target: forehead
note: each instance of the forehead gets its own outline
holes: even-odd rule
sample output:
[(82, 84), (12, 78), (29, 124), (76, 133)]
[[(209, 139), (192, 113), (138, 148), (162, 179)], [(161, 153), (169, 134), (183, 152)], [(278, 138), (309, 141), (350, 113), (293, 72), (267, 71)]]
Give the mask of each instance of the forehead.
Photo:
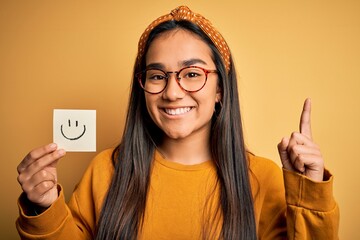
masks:
[(187, 30), (181, 29), (175, 29), (162, 33), (153, 40), (149, 47), (148, 51), (146, 55), (146, 63), (147, 65), (154, 62), (157, 62), (165, 64), (168, 63), (169, 65), (190, 59), (202, 59), (206, 64), (204, 65), (214, 65), (213, 61), (213, 57), (211, 49), (205, 41), (201, 37), (194, 33)]

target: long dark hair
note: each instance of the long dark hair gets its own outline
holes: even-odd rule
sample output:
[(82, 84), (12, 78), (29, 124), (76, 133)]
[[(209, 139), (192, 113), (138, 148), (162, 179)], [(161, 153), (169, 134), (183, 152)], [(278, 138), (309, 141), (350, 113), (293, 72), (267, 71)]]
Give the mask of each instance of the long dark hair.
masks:
[(141, 59), (135, 63), (132, 85), (125, 127), (121, 142), (116, 148), (113, 153), (114, 172), (107, 196), (103, 205), (96, 233), (96, 239), (106, 240), (125, 239), (136, 239), (142, 226), (151, 171), (151, 166), (156, 145), (160, 143), (163, 132), (155, 124), (147, 112), (144, 92), (138, 84), (135, 74), (146, 67), (145, 57), (148, 49), (153, 40), (161, 34), (174, 29), (183, 29), (200, 36), (202, 40), (208, 44), (211, 49), (213, 59), (219, 73), (218, 84), (222, 92), (221, 105), (216, 103), (212, 124), (210, 144), (213, 160), (215, 164), (220, 188), (220, 207), (222, 218), (220, 239), (238, 239), (247, 240), (256, 239), (256, 227), (251, 189), (249, 181), (248, 164), (244, 143), (238, 95), (237, 80), (232, 59), (229, 73), (227, 73), (220, 54), (213, 43), (197, 25), (187, 21), (178, 21), (172, 20), (163, 23), (154, 28), (151, 32), (145, 47), (145, 53)]

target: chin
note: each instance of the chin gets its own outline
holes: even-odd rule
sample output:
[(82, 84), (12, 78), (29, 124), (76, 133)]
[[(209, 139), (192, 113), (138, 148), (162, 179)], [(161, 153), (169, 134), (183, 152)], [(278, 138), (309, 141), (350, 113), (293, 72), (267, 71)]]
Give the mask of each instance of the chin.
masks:
[(191, 132), (179, 131), (165, 131), (165, 135), (169, 138), (171, 139), (178, 140), (183, 139), (189, 136), (190, 134), (191, 136)]

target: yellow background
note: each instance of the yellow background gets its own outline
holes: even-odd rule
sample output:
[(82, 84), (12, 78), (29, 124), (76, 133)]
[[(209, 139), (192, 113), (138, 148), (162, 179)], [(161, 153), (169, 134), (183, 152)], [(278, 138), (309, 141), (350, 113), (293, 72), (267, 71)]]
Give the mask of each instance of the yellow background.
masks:
[[(2, 1), (0, 3), (0, 95), (1, 199), (0, 231), (1, 239), (18, 239), (14, 224), (17, 214), (16, 200), (21, 191), (16, 179), (16, 167), (25, 154), (33, 148), (52, 141), (52, 112), (54, 108), (97, 109), (97, 151), (117, 145), (121, 136), (129, 89), (129, 84), (139, 36), (151, 21), (181, 4), (188, 4), (194, 11), (204, 14), (217, 27), (227, 40), (233, 53), (240, 78), (240, 95), (247, 145), (256, 154), (268, 157), (279, 163), (276, 146), (282, 137), (297, 130), (303, 100), (310, 95), (313, 101), (313, 134), (316, 141), (321, 147), (327, 166), (335, 176), (335, 195), (341, 209), (340, 239), (360, 239), (359, 222), (360, 183), (359, 164), (360, 108), (360, 1), (341, 0), (333, 1), (265, 1), (225, 0), (212, 2), (203, 0), (195, 1), (156, 0), (152, 1), (87, 1)], [(69, 153), (59, 164), (59, 181), (64, 185), (67, 200), (94, 153)]]

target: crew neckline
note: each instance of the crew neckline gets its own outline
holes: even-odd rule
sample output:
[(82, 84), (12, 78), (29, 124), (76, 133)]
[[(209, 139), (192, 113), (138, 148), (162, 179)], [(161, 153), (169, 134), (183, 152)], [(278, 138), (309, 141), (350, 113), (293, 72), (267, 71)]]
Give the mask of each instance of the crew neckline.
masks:
[(209, 160), (198, 164), (188, 165), (170, 161), (165, 159), (161, 153), (157, 150), (155, 152), (155, 158), (154, 156), (155, 161), (164, 166), (168, 168), (169, 168), (182, 171), (195, 171), (207, 169), (215, 166), (212, 160)]

